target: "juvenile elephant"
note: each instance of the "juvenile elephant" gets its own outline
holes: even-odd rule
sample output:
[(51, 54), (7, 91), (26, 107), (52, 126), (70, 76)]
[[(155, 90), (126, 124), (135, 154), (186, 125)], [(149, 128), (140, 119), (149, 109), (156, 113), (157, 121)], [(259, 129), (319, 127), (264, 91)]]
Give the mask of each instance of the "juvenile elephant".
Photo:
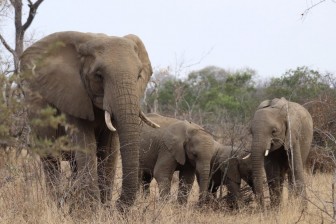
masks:
[[(76, 169), (82, 179), (81, 189), (85, 188), (91, 198), (99, 199), (104, 203), (111, 200), (111, 189), (116, 152), (120, 148), (123, 174), (121, 195), (117, 203), (119, 208), (132, 205), (135, 199), (138, 183), (137, 173), (139, 166), (140, 128), (139, 124), (141, 119), (153, 127), (157, 127), (157, 125), (148, 120), (140, 109), (139, 101), (152, 74), (152, 67), (146, 50), (140, 38), (134, 35), (129, 35), (122, 37), (117, 37), (100, 34), (73, 32), (69, 31), (54, 33), (40, 40), (24, 51), (21, 60), (21, 70), (25, 78), (26, 85), (27, 101), (30, 107), (29, 115), (32, 120), (38, 116), (38, 111), (47, 106), (56, 108), (58, 114), (65, 114), (68, 123), (77, 128), (71, 137), (74, 144), (78, 146), (80, 150), (75, 151), (75, 159)], [(43, 164), (49, 188), (57, 184), (60, 166), (60, 162), (50, 152), (42, 157)], [(65, 133), (65, 129), (59, 126), (42, 128), (32, 125), (33, 130), (39, 138), (53, 140)], [(97, 189), (97, 179), (99, 189)]]
[(221, 185), (226, 185), (228, 192), (227, 199), (227, 203), (233, 208), (237, 209), (241, 196), (240, 190), (241, 186), (241, 180), (244, 180), (253, 190), (252, 167), (251, 161), (251, 157), (242, 157), (247, 154), (231, 146), (226, 146), (219, 144), (221, 143), (216, 142), (216, 150), (211, 160), (211, 170), (210, 175), (209, 186), (208, 190), (216, 199), (217, 192)]
[(149, 119), (161, 126), (156, 130), (143, 126), (141, 134), (140, 165), (141, 175), (140, 173), (145, 194), (149, 194), (149, 185), (154, 176), (158, 184), (160, 192), (160, 197), (167, 196), (170, 192), (172, 178), (174, 171), (179, 171), (179, 179), (178, 202), (182, 204), (187, 202), (188, 196), (193, 184), (196, 173), (200, 193), (199, 198), (201, 203), (207, 191), (210, 167), (210, 163), (214, 150), (214, 138), (201, 127), (194, 123), (188, 121), (184, 121), (172, 118), (161, 116), (157, 114), (148, 114)]
[(263, 185), (263, 170), (265, 169), (269, 187), (271, 200), (271, 205), (278, 205), (281, 198), (285, 176), (287, 173), (289, 181), (290, 193), (294, 191), (295, 195), (305, 195), (304, 169), (303, 168), (311, 147), (313, 132), (313, 124), (311, 116), (307, 110), (299, 104), (287, 101), (285, 98), (277, 99), (263, 101), (259, 106), (251, 122), (252, 142), (251, 154), (253, 179), (257, 201), (262, 207), (264, 206)]

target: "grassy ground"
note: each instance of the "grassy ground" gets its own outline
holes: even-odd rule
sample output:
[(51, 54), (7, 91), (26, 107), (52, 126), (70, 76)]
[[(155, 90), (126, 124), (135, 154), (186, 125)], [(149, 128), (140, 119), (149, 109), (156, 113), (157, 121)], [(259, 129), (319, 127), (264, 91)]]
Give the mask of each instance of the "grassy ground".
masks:
[[(174, 203), (174, 195), (176, 198), (176, 189), (177, 181), (175, 180), (173, 186), (173, 198), (169, 200), (158, 202), (157, 198), (158, 194), (158, 189), (156, 183), (152, 183), (150, 197), (144, 199), (139, 197), (129, 213), (125, 216), (118, 213), (115, 209), (114, 203), (108, 207), (98, 207), (95, 211), (89, 210), (76, 210), (69, 214), (69, 210), (66, 205), (61, 208), (57, 208), (56, 204), (48, 197), (44, 188), (43, 177), (38, 159), (23, 154), (17, 157), (12, 153), (7, 153), (1, 152), (0, 157), (0, 223), (8, 224), (25, 223), (60, 223), (64, 224), (77, 223), (249, 223), (247, 224), (260, 223), (335, 223), (333, 216), (333, 193), (332, 188), (333, 176), (329, 174), (306, 175), (308, 199), (308, 208), (305, 210), (300, 209), (299, 202), (293, 199), (288, 200), (286, 190), (284, 196), (284, 200), (279, 209), (268, 209), (262, 213), (256, 210), (254, 202), (234, 213), (223, 209), (214, 210), (209, 208), (200, 209), (195, 206), (197, 199), (197, 185), (195, 184), (187, 206), (180, 206)], [(113, 199), (114, 202), (118, 197), (120, 186), (120, 172), (118, 172)]]

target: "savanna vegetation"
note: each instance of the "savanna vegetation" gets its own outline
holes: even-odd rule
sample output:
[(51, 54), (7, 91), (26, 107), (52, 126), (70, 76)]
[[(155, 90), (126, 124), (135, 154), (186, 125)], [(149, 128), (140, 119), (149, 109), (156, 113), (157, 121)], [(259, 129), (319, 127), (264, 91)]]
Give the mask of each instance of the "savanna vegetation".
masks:
[[(62, 162), (62, 181), (61, 202), (55, 202), (49, 196), (45, 187), (43, 171), (38, 157), (46, 149), (54, 150), (67, 149), (67, 139), (61, 139), (57, 142), (41, 141), (30, 135), (30, 129), (26, 117), (26, 109), (23, 104), (24, 94), (17, 60), (24, 47), (24, 34), (33, 20), (36, 12), (43, 0), (34, 2), (28, 1), (28, 16), (25, 22), (15, 19), (16, 45), (12, 48), (1, 34), (0, 61), (0, 213), (0, 223), (156, 223), (291, 223), (332, 223), (336, 221), (335, 178), (336, 122), (336, 75), (304, 66), (289, 68), (280, 76), (268, 78), (258, 77), (257, 71), (247, 68), (232, 70), (211, 66), (190, 72), (176, 71), (170, 68), (155, 68), (152, 80), (146, 91), (143, 106), (145, 111), (193, 121), (205, 127), (220, 142), (238, 146), (242, 144), (248, 148), (250, 139), (249, 130), (249, 122), (258, 104), (263, 100), (281, 97), (303, 104), (312, 115), (314, 123), (314, 136), (311, 155), (308, 160), (306, 176), (308, 208), (303, 211), (295, 199), (288, 199), (286, 192), (282, 204), (278, 209), (267, 208), (261, 213), (253, 200), (245, 205), (238, 211), (232, 212), (223, 204), (201, 208), (196, 206), (198, 198), (198, 188), (195, 182), (188, 204), (182, 207), (176, 203), (177, 189), (177, 179), (175, 178), (171, 197), (163, 201), (158, 201), (159, 192), (155, 182), (151, 185), (151, 197), (145, 198), (139, 196), (135, 204), (126, 215), (117, 211), (114, 205), (102, 206), (97, 202), (93, 208), (84, 210), (80, 208), (69, 208), (82, 198), (71, 190), (77, 184), (75, 179), (71, 178), (69, 164)], [(0, 1), (0, 16), (16, 15), (16, 18), (22, 18), (22, 0)], [(64, 117), (58, 116), (51, 107), (41, 113), (41, 119), (34, 121), (39, 125), (53, 125), (64, 122)], [(121, 185), (121, 165), (118, 165), (113, 197), (114, 201), (119, 197)], [(254, 198), (249, 188), (245, 195)]]

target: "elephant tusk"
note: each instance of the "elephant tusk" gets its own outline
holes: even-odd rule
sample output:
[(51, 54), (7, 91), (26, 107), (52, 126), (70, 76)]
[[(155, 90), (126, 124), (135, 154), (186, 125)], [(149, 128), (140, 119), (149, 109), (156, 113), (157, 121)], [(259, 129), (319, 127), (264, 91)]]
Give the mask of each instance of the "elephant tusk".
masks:
[(250, 153), (241, 159), (244, 159), (242, 160), (248, 159), (251, 155), (251, 153)]
[(268, 156), (269, 152), (269, 150), (268, 148), (265, 152), (265, 156)]
[(105, 111), (105, 122), (109, 130), (113, 131), (112, 132), (116, 131), (116, 130), (112, 124), (111, 120), (111, 116), (109, 112), (107, 111)]
[(140, 111), (139, 116), (148, 126), (155, 128), (159, 128), (160, 126), (154, 122), (152, 121), (148, 118), (146, 116), (142, 111)]

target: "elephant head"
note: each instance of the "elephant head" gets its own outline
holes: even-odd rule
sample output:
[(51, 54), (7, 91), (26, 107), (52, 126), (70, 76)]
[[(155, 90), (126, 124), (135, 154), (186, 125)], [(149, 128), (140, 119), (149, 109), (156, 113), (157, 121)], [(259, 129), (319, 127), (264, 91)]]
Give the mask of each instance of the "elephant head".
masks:
[(231, 146), (223, 145), (217, 142), (216, 143), (216, 150), (211, 161), (211, 173), (210, 177), (209, 192), (212, 192), (214, 197), (216, 197), (216, 193), (219, 187), (224, 184), (226, 185), (228, 189), (227, 202), (232, 206), (237, 208), (238, 204), (237, 201), (240, 197), (240, 187), (242, 178), (253, 190), (251, 160), (249, 155), (245, 157), (246, 152), (241, 149), (236, 148)]
[(209, 134), (201, 127), (194, 123), (187, 121), (179, 121), (168, 126), (164, 133), (163, 138), (164, 143), (175, 159), (180, 165), (184, 165), (187, 163), (191, 163), (191, 165), (195, 167), (197, 179), (199, 184), (200, 192), (200, 200), (206, 195), (208, 184), (210, 168), (210, 163), (214, 150), (214, 142), (213, 137)]
[(120, 200), (129, 203), (134, 201), (137, 185), (137, 176), (135, 171), (139, 166), (139, 128), (140, 118), (152, 126), (157, 126), (146, 118), (140, 109), (139, 101), (152, 74), (152, 68), (144, 44), (136, 35), (128, 35), (124, 37), (115, 37), (99, 34), (72, 32), (58, 32), (50, 35), (35, 43), (24, 52), (21, 59), (21, 69), (24, 73), (30, 92), (37, 92), (44, 101), (71, 117), (97, 122), (104, 119), (97, 116), (105, 113), (106, 126), (112, 131), (117, 130), (120, 142), (123, 168), (123, 174), (122, 191)]
[[(305, 152), (305, 148), (309, 148), (312, 134), (312, 122), (311, 117), (307, 111), (299, 104), (287, 101), (284, 97), (280, 99), (276, 98), (272, 100), (267, 100), (262, 102), (255, 113), (251, 123), (252, 141), (251, 155), (254, 187), (258, 202), (262, 207), (264, 206), (263, 191), (263, 180), (262, 176), (265, 163), (264, 162), (264, 158), (270, 153), (272, 153), (272, 163), (278, 163), (279, 165), (288, 163), (287, 159), (280, 159), (285, 161), (274, 160), (275, 152), (283, 152), (277, 150), (284, 150), (293, 149), (294, 164), (296, 165), (295, 170), (302, 170), (302, 160), (304, 160), (309, 151)], [(302, 178), (302, 173), (298, 173), (297, 179)]]

